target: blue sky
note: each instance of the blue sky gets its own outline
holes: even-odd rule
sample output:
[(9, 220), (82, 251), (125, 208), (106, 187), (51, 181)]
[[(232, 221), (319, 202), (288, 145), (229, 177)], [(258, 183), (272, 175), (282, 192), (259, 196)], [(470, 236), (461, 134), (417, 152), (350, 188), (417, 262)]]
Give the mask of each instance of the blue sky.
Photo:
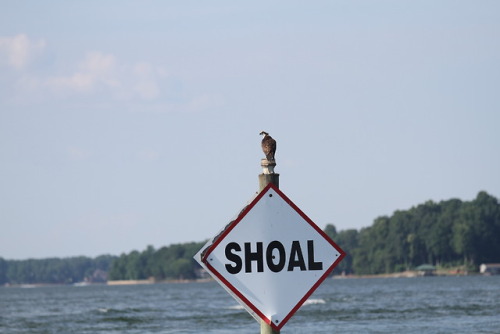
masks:
[(332, 222), (339, 230), (369, 226), (375, 218), (431, 200), (458, 198), (471, 201), (481, 189), (500, 198), (500, 1), (354, 1), (276, 2), (194, 1), (137, 1), (77, 2), (3, 1), (0, 22), (0, 257), (14, 259), (113, 254), (182, 242), (201, 241), (213, 236), (257, 192), (261, 154), (259, 132), (266, 129), (278, 142), (277, 159), (281, 190), (321, 227)]

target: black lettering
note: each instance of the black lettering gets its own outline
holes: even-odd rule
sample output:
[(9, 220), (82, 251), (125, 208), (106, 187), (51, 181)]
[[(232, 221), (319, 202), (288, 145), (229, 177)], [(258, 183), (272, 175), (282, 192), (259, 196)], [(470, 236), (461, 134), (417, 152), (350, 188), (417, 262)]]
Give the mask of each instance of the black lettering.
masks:
[[(278, 241), (272, 241), (268, 246), (266, 250), (266, 259), (267, 265), (270, 270), (274, 272), (279, 272), (284, 268), (286, 260), (285, 255), (286, 257), (284, 246)], [(275, 248), (278, 252), (278, 261), (277, 265), (273, 260), (276, 256), (273, 256), (273, 250), (275, 250)]]
[(295, 267), (299, 267), (301, 271), (305, 271), (306, 269), (304, 258), (302, 252), (299, 241), (293, 241), (292, 244), (289, 261), (288, 266), (288, 271), (293, 271)]
[(249, 274), (252, 270), (252, 261), (256, 261), (257, 263), (257, 272), (262, 272), (264, 271), (263, 267), (263, 246), (262, 242), (257, 242), (256, 245), (257, 249), (256, 252), (251, 252), (251, 242), (250, 244), (249, 242), (244, 244), (245, 248), (245, 272)]
[(237, 252), (241, 251), (241, 249), (240, 245), (234, 242), (232, 242), (227, 244), (225, 251), (226, 258), (234, 263), (234, 265), (228, 264), (225, 265), (226, 270), (231, 274), (237, 274), (241, 271), (242, 267), (242, 258), (233, 252)]
[(308, 251), (308, 270), (322, 270), (323, 268), (323, 263), (321, 262), (315, 262), (314, 257), (314, 247), (313, 240), (309, 240), (307, 241)]

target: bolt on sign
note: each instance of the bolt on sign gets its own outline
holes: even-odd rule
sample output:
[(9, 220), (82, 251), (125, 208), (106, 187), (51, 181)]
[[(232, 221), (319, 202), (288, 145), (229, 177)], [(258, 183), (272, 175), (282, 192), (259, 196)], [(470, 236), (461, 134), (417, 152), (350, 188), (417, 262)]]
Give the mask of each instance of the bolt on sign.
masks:
[(264, 321), (276, 330), (280, 330), (330, 273), (346, 254), (337, 245), (282, 192), (271, 183), (262, 190), (214, 239), (210, 241), (195, 255), (195, 259), (258, 321)]

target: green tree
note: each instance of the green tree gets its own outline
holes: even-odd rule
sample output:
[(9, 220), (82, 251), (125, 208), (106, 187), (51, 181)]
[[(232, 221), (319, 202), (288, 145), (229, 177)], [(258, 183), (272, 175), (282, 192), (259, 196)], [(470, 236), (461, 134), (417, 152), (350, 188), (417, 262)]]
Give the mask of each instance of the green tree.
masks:
[(170, 267), (171, 269), (171, 277), (169, 278), (189, 279), (193, 279), (196, 277), (193, 264), (191, 260), (184, 258), (179, 258), (171, 263)]
[(346, 255), (339, 265), (335, 269), (336, 273), (353, 274), (353, 257), (354, 251), (358, 248), (359, 244), (358, 240), (359, 234), (357, 230), (353, 229), (349, 229), (347, 230), (343, 230), (339, 232), (335, 241), (339, 245), (341, 249), (345, 251)]
[(327, 224), (324, 230), (324, 231), (334, 242), (337, 237), (337, 232), (336, 227), (332, 224)]
[(8, 261), (0, 257), (0, 285), (4, 285), (4, 284), (8, 283), (7, 270), (8, 272)]
[(474, 211), (472, 206), (470, 203), (466, 203), (462, 208), (459, 216), (452, 229), (453, 233), (453, 247), (456, 253), (462, 256), (464, 261), (464, 265), (472, 265), (475, 258), (474, 239)]
[(109, 274), (109, 279), (112, 280), (123, 280), (127, 279), (127, 255), (124, 253), (122, 253), (119, 258), (115, 259), (112, 264), (111, 267)]

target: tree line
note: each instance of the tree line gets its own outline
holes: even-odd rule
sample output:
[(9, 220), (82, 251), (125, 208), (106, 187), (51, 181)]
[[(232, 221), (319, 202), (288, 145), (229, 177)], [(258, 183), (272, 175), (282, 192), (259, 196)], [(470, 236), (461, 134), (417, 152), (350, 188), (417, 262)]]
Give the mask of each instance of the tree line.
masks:
[(127, 254), (123, 253), (119, 256), (103, 255), (95, 258), (81, 257), (16, 260), (6, 260), (0, 257), (0, 285), (39, 284), (70, 284), (82, 282), (97, 283), (104, 283), (110, 280), (139, 280), (153, 278), (157, 280), (178, 279), (193, 279), (199, 276), (199, 266), (193, 258), (205, 242), (193, 242), (181, 244), (175, 244), (155, 250), (153, 246), (149, 246), (142, 252), (135, 250)]
[(383, 216), (375, 219), (372, 225), (358, 231), (353, 229), (336, 232), (335, 225), (328, 225), (324, 231), (348, 254), (336, 269), (337, 273), (341, 272), (359, 274), (374, 274), (398, 272), (413, 269), (422, 264), (430, 264), (443, 267), (463, 266), (468, 270), (475, 271), (481, 263), (500, 262), (500, 206), (497, 199), (483, 191), (479, 193), (473, 201), (465, 202), (455, 198), (437, 203), (430, 201), (407, 210), (394, 212), (392, 216)]
[(78, 257), (62, 258), (33, 259), (23, 260), (6, 260), (0, 257), (0, 286), (7, 284), (69, 284), (81, 282), (98, 283), (106, 282), (108, 272), (112, 263), (116, 257), (109, 255), (103, 255), (95, 258), (91, 258), (82, 256)]
[(155, 250), (153, 246), (148, 246), (143, 252), (133, 251), (128, 254), (123, 254), (114, 261), (109, 273), (109, 280), (136, 280), (147, 279), (152, 277), (157, 280), (176, 279), (196, 279), (199, 275), (199, 266), (196, 262), (193, 257), (203, 246), (206, 242), (192, 242), (181, 244), (175, 244)]
[[(406, 210), (396, 211), (390, 216), (377, 217), (371, 226), (359, 230), (353, 229), (337, 231), (334, 225), (328, 224), (324, 231), (348, 254), (335, 269), (334, 273), (359, 274), (375, 274), (396, 272), (413, 269), (422, 264), (431, 264), (444, 267), (464, 266), (469, 270), (476, 270), (481, 263), (500, 262), (500, 206), (498, 200), (485, 192), (479, 192), (474, 200), (465, 202), (455, 198), (437, 203), (430, 201)], [(32, 284), (37, 283), (68, 284), (85, 281), (90, 282), (104, 282), (108, 280), (139, 280), (153, 277), (157, 280), (178, 279), (193, 279), (200, 276), (200, 268), (193, 257), (206, 242), (191, 242), (180, 244), (175, 244), (157, 249), (150, 245), (143, 251), (134, 251), (117, 256), (105, 255), (94, 258), (78, 257), (61, 259), (55, 258), (36, 260), (7, 260), (0, 258), (0, 286), (6, 284)]]

